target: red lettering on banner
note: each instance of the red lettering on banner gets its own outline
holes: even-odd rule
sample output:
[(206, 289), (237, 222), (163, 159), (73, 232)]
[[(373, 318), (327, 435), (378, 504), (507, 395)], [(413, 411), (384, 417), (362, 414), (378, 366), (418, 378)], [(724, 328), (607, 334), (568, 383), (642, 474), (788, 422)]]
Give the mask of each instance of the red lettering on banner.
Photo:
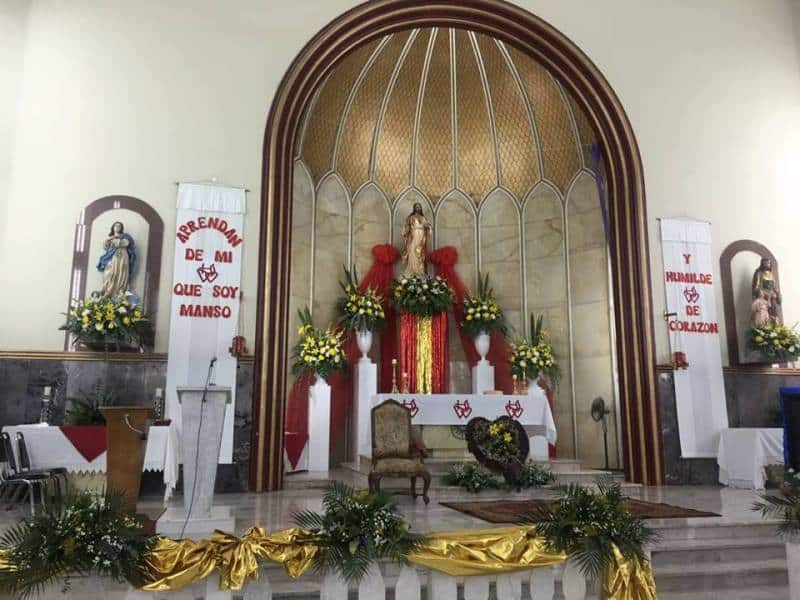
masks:
[(686, 264), (688, 265), (690, 261), (691, 255), (690, 253), (684, 253), (683, 255), (685, 263)]
[(179, 226), (176, 234), (178, 239), (182, 243), (186, 243), (192, 234), (203, 229), (212, 229), (217, 231), (225, 237), (229, 245), (234, 248), (239, 246), (243, 240), (235, 228), (231, 228), (226, 220), (216, 217), (200, 217), (190, 220)]
[(669, 321), (668, 327), (670, 331), (676, 331), (688, 333), (717, 334), (719, 333), (718, 323), (714, 322), (676, 321)]
[(688, 316), (699, 316), (700, 314), (700, 307), (696, 305), (688, 305), (684, 308), (686, 308), (686, 312)]
[(197, 249), (185, 248), (185, 260), (203, 261), (203, 255), (204, 249)]
[(215, 261), (223, 263), (233, 263), (233, 255), (232, 251), (220, 251), (218, 249), (215, 253)]
[(226, 286), (214, 285), (212, 291), (212, 296), (215, 298), (221, 297), (224, 298), (235, 298), (238, 290), (238, 286)]
[(197, 284), (188, 284), (176, 283), (173, 289), (174, 294), (177, 295), (200, 297), (202, 294), (202, 290), (201, 285)]
[(199, 318), (230, 318), (232, 314), (232, 309), (228, 306), (181, 304), (179, 311), (179, 316)]
[(708, 273), (679, 272), (673, 271), (665, 271), (665, 278), (666, 282), (675, 283), (686, 283), (712, 285), (712, 275)]

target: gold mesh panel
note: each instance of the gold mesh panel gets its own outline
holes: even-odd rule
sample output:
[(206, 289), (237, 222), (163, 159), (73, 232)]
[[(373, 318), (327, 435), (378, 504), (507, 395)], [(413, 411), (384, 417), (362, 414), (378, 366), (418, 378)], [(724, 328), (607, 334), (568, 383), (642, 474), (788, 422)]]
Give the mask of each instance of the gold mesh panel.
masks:
[(510, 54), (517, 67), (530, 101), (539, 135), (544, 168), (544, 176), (553, 182), (563, 192), (581, 166), (579, 151), (571, 126), (568, 109), (560, 92), (556, 85), (542, 66), (523, 55), (515, 49), (509, 47)]
[(432, 51), (420, 113), (420, 120), (416, 151), (416, 182), (418, 187), (429, 195), (434, 202), (443, 196), (453, 185), (451, 106), (450, 63), (449, 41), (447, 30), (434, 30), (436, 37)]
[(474, 52), (466, 31), (457, 29), (455, 37), (456, 76), (457, 126), (457, 146), (458, 178), (459, 188), (475, 201), (480, 201), (497, 183), (497, 173), (490, 119), (488, 114), (485, 95)]
[(528, 190), (540, 179), (539, 166), (534, 140), (522, 93), (494, 40), (484, 35), (478, 35), (477, 39), (486, 74), (495, 115), (495, 125), (498, 142), (501, 170), (501, 182), (519, 198), (523, 197)]
[(583, 110), (578, 106), (577, 102), (572, 96), (568, 95), (570, 105), (577, 124), (581, 147), (583, 155), (584, 164), (588, 169), (593, 169), (593, 163), (590, 150), (590, 146), (596, 142), (597, 138), (587, 117)]
[(356, 92), (350, 109), (343, 124), (336, 162), (338, 171), (352, 192), (362, 183), (369, 179), (369, 164), (373, 138), (381, 106), (390, 78), (409, 33), (400, 33), (392, 36), (369, 69)]
[(395, 198), (401, 191), (411, 183), (410, 172), (410, 163), (415, 115), (422, 70), (429, 37), (423, 33), (416, 37), (402, 65), (388, 102), (379, 134), (376, 152), (375, 179), (391, 199)]
[(365, 63), (376, 47), (378, 41), (373, 41), (355, 50), (338, 65), (327, 80), (318, 98), (308, 123), (301, 154), (315, 182), (331, 168), (336, 133), (345, 103), (354, 82)]

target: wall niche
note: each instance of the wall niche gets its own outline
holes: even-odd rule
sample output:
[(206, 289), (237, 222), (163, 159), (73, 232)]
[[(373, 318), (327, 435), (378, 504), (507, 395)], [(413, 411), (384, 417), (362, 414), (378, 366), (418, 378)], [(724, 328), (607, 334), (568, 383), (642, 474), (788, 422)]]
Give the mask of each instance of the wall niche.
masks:
[[(767, 247), (757, 241), (744, 239), (732, 242), (723, 251), (720, 257), (720, 271), (729, 361), (730, 366), (765, 364), (762, 358), (748, 349), (748, 334), (750, 329), (752, 301), (752, 281), (754, 272), (759, 266), (762, 259), (770, 259), (776, 287), (780, 291), (779, 267), (777, 259)], [(778, 318), (782, 321), (782, 307), (778, 305)]]
[[(163, 220), (149, 204), (138, 198), (122, 195), (113, 195), (100, 198), (88, 204), (81, 213), (75, 227), (69, 297), (67, 311), (77, 302), (86, 298), (102, 288), (102, 275), (96, 268), (99, 258), (103, 252), (103, 245), (113, 224), (118, 221), (124, 223), (125, 231), (134, 238), (138, 260), (133, 273), (130, 288), (138, 297), (152, 324), (151, 335), (142, 342), (145, 351), (152, 351), (155, 335), (164, 229)], [(69, 352), (75, 349), (67, 332), (64, 343), (64, 349)]]

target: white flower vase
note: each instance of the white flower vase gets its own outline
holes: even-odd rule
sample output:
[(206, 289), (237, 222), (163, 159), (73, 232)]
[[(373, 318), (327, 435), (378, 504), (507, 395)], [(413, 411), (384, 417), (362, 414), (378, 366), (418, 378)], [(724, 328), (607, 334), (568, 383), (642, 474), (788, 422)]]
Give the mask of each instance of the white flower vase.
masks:
[(800, 540), (793, 540), (785, 542), (787, 571), (788, 569), (790, 600), (800, 600)]
[(371, 348), (373, 339), (373, 334), (371, 330), (361, 330), (356, 332), (356, 338), (358, 349), (362, 352), (361, 362), (369, 362), (370, 360), (368, 354)]
[(486, 357), (489, 351), (490, 347), (490, 336), (486, 331), (481, 331), (474, 339), (475, 348), (478, 353), (480, 357), (480, 363), (487, 363)]

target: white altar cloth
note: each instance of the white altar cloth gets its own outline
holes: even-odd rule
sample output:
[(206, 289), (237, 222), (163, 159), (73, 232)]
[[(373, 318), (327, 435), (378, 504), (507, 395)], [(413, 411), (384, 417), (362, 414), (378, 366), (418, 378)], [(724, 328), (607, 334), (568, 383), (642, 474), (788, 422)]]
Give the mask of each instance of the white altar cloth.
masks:
[[(501, 416), (509, 416), (520, 422), (532, 438), (539, 436), (544, 437), (549, 444), (554, 444), (558, 438), (551, 410), (544, 391), (537, 387), (525, 395), (446, 394), (401, 394), (385, 393), (373, 395), (371, 405), (373, 407), (391, 398), (410, 408), (413, 425), (466, 425), (472, 418), (483, 417), (489, 420), (493, 420)], [(366, 422), (366, 427), (371, 430), (370, 423)]]
[(729, 428), (721, 430), (718, 448), (717, 459), (720, 483), (731, 487), (751, 489), (763, 489), (766, 478), (764, 466), (772, 464), (783, 464), (783, 428)]
[[(18, 448), (15, 435), (18, 430), (24, 435), (32, 469), (65, 468), (72, 473), (106, 473), (106, 452), (101, 453), (91, 462), (87, 461), (62, 432), (59, 427), (37, 424), (24, 424), (3, 427), (2, 431), (7, 432), (11, 438), (17, 464), (19, 464)], [(165, 499), (170, 497), (178, 479), (180, 455), (180, 444), (176, 427), (171, 423), (169, 426), (151, 426), (148, 430), (148, 436), (143, 471), (162, 471), (166, 488)]]

